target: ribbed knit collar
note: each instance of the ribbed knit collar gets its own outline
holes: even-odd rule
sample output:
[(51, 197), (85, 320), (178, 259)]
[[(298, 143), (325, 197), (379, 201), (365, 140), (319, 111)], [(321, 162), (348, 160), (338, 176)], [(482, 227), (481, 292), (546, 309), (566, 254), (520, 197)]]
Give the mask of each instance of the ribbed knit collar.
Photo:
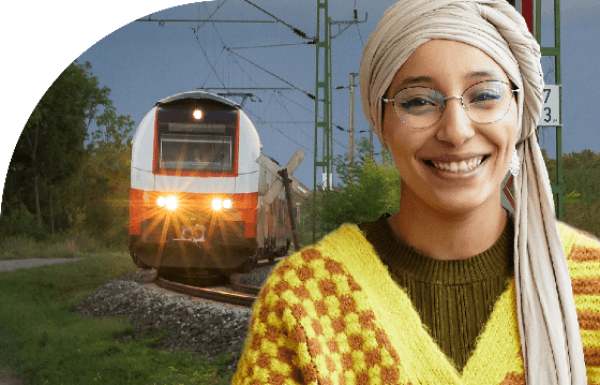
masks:
[(367, 239), (373, 246), (382, 261), (392, 274), (403, 274), (419, 282), (444, 285), (462, 285), (485, 280), (493, 277), (506, 276), (507, 272), (512, 275), (513, 263), (514, 227), (513, 219), (509, 216), (506, 226), (495, 244), (487, 250), (470, 258), (459, 260), (438, 260), (425, 255), (416, 250), (399, 235), (394, 232), (387, 220), (390, 214), (384, 214), (374, 222), (362, 222), (359, 227), (364, 232)]

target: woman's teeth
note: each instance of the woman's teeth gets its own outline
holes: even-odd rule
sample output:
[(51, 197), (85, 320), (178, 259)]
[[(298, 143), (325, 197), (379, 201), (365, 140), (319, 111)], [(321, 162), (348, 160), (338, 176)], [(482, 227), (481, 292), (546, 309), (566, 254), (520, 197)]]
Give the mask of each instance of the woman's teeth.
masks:
[(471, 171), (478, 167), (481, 163), (484, 157), (481, 156), (458, 162), (453, 162), (447, 163), (437, 162), (432, 160), (430, 161), (434, 166), (435, 168), (455, 173), (466, 173)]

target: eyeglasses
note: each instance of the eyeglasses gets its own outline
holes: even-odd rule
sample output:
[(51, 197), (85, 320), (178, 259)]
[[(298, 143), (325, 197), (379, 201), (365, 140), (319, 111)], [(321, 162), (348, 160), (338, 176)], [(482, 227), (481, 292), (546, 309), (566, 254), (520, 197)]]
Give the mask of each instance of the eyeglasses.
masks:
[(499, 81), (484, 81), (475, 84), (465, 90), (462, 96), (447, 96), (436, 90), (426, 87), (411, 87), (400, 90), (390, 99), (383, 98), (382, 102), (391, 102), (398, 116), (409, 127), (417, 129), (424, 129), (436, 123), (442, 115), (446, 106), (446, 100), (454, 98), (461, 99), (462, 106), (471, 120), (480, 123), (491, 123), (502, 119), (508, 111), (511, 104), (513, 92), (519, 92), (519, 89), (513, 90), (509, 84)]

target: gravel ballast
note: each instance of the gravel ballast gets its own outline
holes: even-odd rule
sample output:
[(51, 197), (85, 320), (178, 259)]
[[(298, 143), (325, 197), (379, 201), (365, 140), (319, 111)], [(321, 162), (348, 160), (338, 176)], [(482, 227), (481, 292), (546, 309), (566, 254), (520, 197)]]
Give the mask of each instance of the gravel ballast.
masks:
[[(125, 343), (132, 338), (137, 338), (148, 332), (162, 328), (169, 330), (172, 334), (157, 348), (165, 350), (179, 348), (189, 350), (212, 359), (223, 353), (234, 355), (235, 361), (229, 366), (229, 370), (235, 370), (243, 346), (252, 312), (251, 309), (167, 294), (147, 288), (143, 285), (152, 280), (155, 272), (141, 270), (116, 279), (101, 286), (74, 308), (83, 317), (107, 317), (121, 315), (130, 316), (135, 329), (134, 335), (122, 338), (121, 342)], [(270, 273), (272, 266), (256, 269), (253, 273), (241, 276), (242, 283), (254, 286), (261, 286)]]
[(256, 269), (250, 274), (245, 274), (240, 276), (240, 283), (246, 285), (258, 287), (262, 287), (262, 286), (270, 274), (274, 266), (266, 266)]

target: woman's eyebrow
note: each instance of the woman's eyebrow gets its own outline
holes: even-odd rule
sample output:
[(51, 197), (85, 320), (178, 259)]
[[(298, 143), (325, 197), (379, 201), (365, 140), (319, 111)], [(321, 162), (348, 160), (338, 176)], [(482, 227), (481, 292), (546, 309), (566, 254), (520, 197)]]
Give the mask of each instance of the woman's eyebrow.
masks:
[(398, 84), (388, 90), (388, 92), (393, 89), (393, 93), (397, 92), (399, 90), (413, 85), (425, 83), (433, 84), (435, 81), (432, 77), (428, 76), (417, 76), (413, 77), (409, 77), (405, 79)]
[(428, 76), (418, 76), (414, 77), (409, 77), (405, 79), (400, 83), (397, 86), (397, 88), (404, 87), (421, 83), (433, 83), (435, 82), (433, 78)]
[[(435, 83), (435, 78), (428, 76), (416, 76), (412, 77), (408, 77), (398, 84), (396, 88), (400, 88), (417, 84), (422, 83)], [(473, 71), (464, 76), (465, 79), (484, 78), (499, 78), (500, 76), (497, 71), (485, 70), (476, 70), (478, 71)]]
[(497, 72), (495, 71), (491, 71), (481, 70), (479, 71), (475, 71), (468, 73), (465, 77), (465, 79), (469, 79), (488, 78), (496, 78), (500, 79), (501, 78)]
[[(403, 80), (398, 84), (393, 87), (393, 93), (394, 93), (401, 89), (411, 86), (426, 83), (431, 84), (435, 84), (435, 78), (428, 76), (416, 76), (412, 77), (408, 77)], [(467, 79), (479, 79), (484, 78), (488, 79), (491, 78), (500, 80), (503, 78), (495, 71), (479, 70), (468, 73), (464, 78)]]

